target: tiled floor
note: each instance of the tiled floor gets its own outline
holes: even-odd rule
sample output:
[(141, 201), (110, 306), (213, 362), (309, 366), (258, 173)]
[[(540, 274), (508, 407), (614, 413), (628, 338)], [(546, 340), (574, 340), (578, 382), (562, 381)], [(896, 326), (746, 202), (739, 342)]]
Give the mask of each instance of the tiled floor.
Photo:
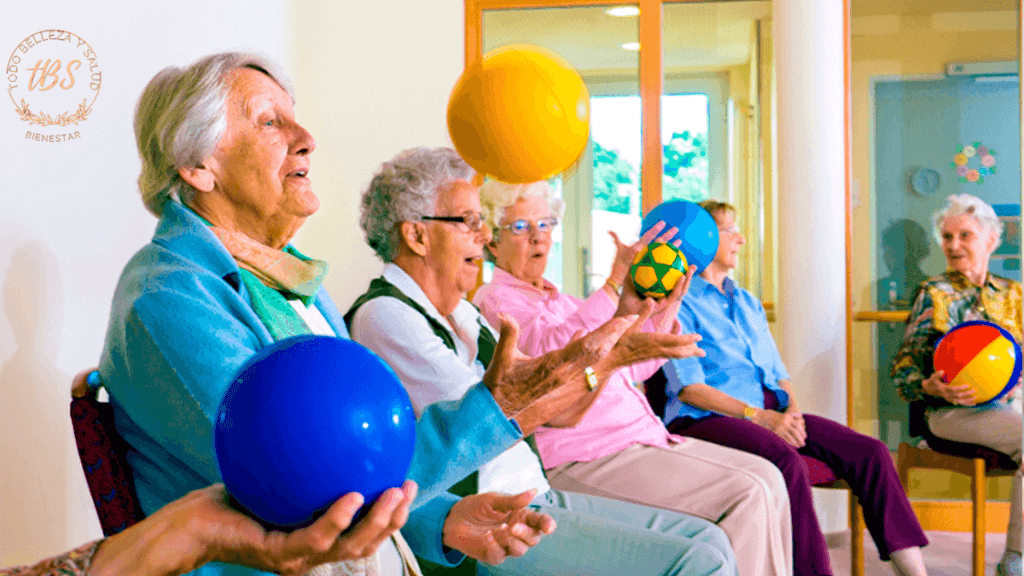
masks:
[[(972, 533), (960, 532), (927, 532), (930, 544), (922, 550), (929, 576), (970, 576)], [(888, 564), (880, 560), (874, 544), (869, 534), (865, 533), (865, 576), (893, 576), (894, 573)], [(986, 538), (986, 576), (995, 574), (995, 567), (1002, 555), (1005, 544), (1005, 534), (988, 534)], [(846, 538), (845, 546), (829, 549), (835, 576), (850, 576), (850, 562), (849, 539)]]

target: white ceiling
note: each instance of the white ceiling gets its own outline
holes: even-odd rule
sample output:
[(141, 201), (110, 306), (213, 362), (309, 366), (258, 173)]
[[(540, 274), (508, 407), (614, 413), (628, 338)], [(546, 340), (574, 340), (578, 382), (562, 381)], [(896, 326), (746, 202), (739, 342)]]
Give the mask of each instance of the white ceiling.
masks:
[[(485, 11), (483, 21), (484, 52), (507, 44), (524, 43), (546, 47), (562, 55), (583, 74), (618, 73), (636, 74), (639, 53), (622, 49), (620, 44), (638, 41), (638, 17), (612, 17), (604, 13), (606, 7), (574, 7)], [(718, 70), (749, 61), (755, 21), (771, 18), (771, 1), (726, 0), (722, 1), (666, 3), (663, 10), (664, 48), (664, 66), (667, 71), (680, 68)], [(852, 17), (948, 13), (1017, 11), (1018, 0), (852, 0)]]

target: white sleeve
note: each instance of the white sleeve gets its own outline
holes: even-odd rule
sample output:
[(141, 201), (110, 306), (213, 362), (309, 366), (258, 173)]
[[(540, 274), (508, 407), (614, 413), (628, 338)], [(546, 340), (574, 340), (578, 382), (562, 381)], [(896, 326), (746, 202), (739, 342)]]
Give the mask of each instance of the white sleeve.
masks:
[(441, 401), (461, 399), (469, 389), (481, 380), (472, 366), (468, 365), (433, 332), (426, 318), (405, 303), (390, 297), (378, 297), (361, 306), (353, 318), (351, 329), (351, 338), (371, 350), (387, 362), (397, 374), (408, 392), (417, 418), (428, 405)]

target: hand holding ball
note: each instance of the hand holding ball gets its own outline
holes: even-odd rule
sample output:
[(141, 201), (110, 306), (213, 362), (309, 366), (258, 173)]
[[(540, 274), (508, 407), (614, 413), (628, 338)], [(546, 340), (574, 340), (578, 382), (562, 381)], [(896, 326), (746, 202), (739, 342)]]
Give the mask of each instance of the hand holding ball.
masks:
[(566, 60), (555, 53), (540, 47), (527, 45), (510, 45), (489, 52), (465, 70), (454, 87), (450, 97), (447, 116), (449, 131), (455, 148), (465, 161), (478, 172), (508, 183), (529, 183), (547, 179), (566, 170), (582, 153), (589, 137), (589, 93), (581, 77)]
[(1020, 379), (1022, 364), (1021, 349), (1010, 333), (996, 324), (985, 321), (968, 321), (958, 325), (945, 334), (937, 343), (933, 358), (934, 370), (943, 370), (947, 382), (953, 386), (968, 385), (974, 390), (978, 405), (996, 401), (1012, 389)]
[(249, 512), (274, 528), (290, 529), (310, 524), (337, 499), (350, 492), (359, 492), (365, 497), (364, 511), (388, 488), (401, 486), (410, 466), (415, 445), (415, 417), (407, 394), (391, 368), (372, 352), (350, 340), (321, 336), (299, 336), (275, 343), (254, 355), (239, 371), (219, 406), (215, 422), (215, 450), (218, 467), (228, 493)]

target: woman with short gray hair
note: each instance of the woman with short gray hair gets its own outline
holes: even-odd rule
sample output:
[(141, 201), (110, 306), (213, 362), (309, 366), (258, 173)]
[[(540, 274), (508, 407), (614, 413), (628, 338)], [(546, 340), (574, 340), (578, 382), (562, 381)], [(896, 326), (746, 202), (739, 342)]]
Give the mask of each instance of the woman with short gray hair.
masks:
[(966, 214), (970, 215), (978, 222), (986, 237), (995, 237), (995, 243), (992, 248), (993, 252), (1001, 243), (1001, 237), (1004, 230), (1004, 225), (991, 206), (977, 197), (969, 194), (949, 195), (946, 205), (932, 216), (933, 228), (933, 237), (941, 246), (943, 242), (943, 225), (947, 218), (955, 217)]
[(177, 167), (198, 165), (213, 152), (227, 127), (225, 102), (229, 92), (223, 79), (227, 73), (235, 69), (248, 68), (261, 72), (273, 80), (294, 101), (293, 87), (287, 75), (271, 60), (260, 54), (229, 52), (204, 57), (187, 68), (167, 67), (154, 76), (140, 98), (135, 111), (134, 129), (142, 166), (138, 182), (147, 209), (159, 217), (168, 199), (189, 204), (196, 191), (178, 172)]
[[(904, 400), (912, 403), (912, 415), (923, 410), (924, 422), (933, 436), (949, 440), (982, 445), (1009, 455), (1020, 466), (1022, 459), (1022, 418), (1019, 400), (1020, 386), (1000, 400), (978, 406), (975, 392), (968, 386), (948, 383), (943, 372), (934, 368), (933, 357), (937, 341), (952, 328), (970, 320), (984, 320), (998, 324), (1009, 332), (1019, 345), (1022, 341), (1022, 290), (1019, 282), (997, 276), (988, 271), (991, 256), (1000, 243), (1003, 226), (990, 205), (970, 194), (948, 196), (948, 203), (933, 216), (935, 238), (946, 257), (947, 271), (921, 283), (908, 318), (903, 342), (893, 361), (891, 374)], [(1022, 572), (1021, 552), (1023, 547), (1022, 473), (1019, 468), (1013, 480), (1006, 548), (995, 573), (1000, 576), (1020, 576)]]
[(395, 257), (399, 240), (397, 224), (430, 215), (436, 202), (438, 190), (452, 182), (471, 179), (475, 171), (453, 150), (448, 148), (434, 148), (418, 147), (404, 151), (382, 165), (362, 197), (360, 224), (364, 231), (369, 245), (385, 263), (390, 263)]
[[(562, 218), (566, 204), (561, 198), (557, 197), (551, 185), (546, 181), (541, 181), (523, 184), (510, 184), (494, 180), (487, 180), (479, 188), (483, 216), (487, 224), (491, 229), (495, 238), (499, 235), (506, 208), (513, 206), (520, 198), (539, 197), (544, 201), (548, 208), (550, 215), (556, 222)], [(494, 255), (489, 250), (484, 253), (488, 261), (494, 262)]]

